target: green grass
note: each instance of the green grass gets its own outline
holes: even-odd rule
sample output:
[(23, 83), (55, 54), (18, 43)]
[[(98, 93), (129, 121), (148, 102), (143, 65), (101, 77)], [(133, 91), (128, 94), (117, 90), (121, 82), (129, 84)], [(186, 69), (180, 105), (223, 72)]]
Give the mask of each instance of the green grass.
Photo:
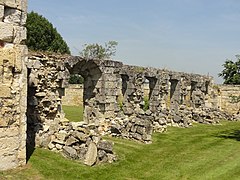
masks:
[(65, 114), (65, 117), (71, 121), (76, 122), (82, 121), (83, 119), (83, 106), (63, 106), (63, 110)]
[(214, 179), (218, 180), (239, 179), (240, 175), (240, 122), (223, 122), (222, 125), (204, 125), (198, 124), (191, 128), (178, 128), (170, 127), (166, 133), (160, 134), (155, 133), (153, 136), (153, 144), (147, 145), (127, 140), (112, 138), (106, 138), (115, 141), (114, 151), (118, 154), (118, 161), (112, 164), (107, 164), (94, 167), (87, 167), (77, 162), (65, 159), (61, 155), (42, 149), (36, 149), (30, 159), (27, 166), (25, 168), (4, 172), (0, 172), (0, 179), (8, 178), (9, 179), (59, 179), (91, 179), (118, 180), (122, 179), (126, 180), (145, 179), (155, 180), (162, 179), (172, 180), (173, 179), (190, 179), (197, 180)]

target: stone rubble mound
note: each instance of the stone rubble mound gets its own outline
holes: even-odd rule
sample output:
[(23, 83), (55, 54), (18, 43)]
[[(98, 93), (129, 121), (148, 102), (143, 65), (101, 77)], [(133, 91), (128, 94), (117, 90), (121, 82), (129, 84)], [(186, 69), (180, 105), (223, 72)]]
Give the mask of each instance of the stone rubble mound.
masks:
[(152, 126), (152, 122), (150, 119), (144, 118), (135, 117), (132, 117), (128, 118), (116, 118), (111, 122), (110, 131), (109, 131), (112, 136), (120, 137), (128, 139), (131, 139), (146, 143), (148, 144), (151, 143), (152, 138), (151, 138), (153, 130)]
[(56, 152), (60, 152), (64, 156), (68, 158), (83, 162), (86, 165), (91, 166), (102, 163), (106, 163), (106, 162), (110, 163), (114, 162), (117, 158), (113, 151), (113, 143), (102, 139), (99, 135), (98, 131), (96, 126), (92, 124), (87, 124), (83, 122), (69, 122), (65, 118), (65, 121), (61, 122), (58, 130), (54, 133), (50, 131), (46, 127), (45, 131), (40, 132), (45, 135), (48, 134), (50, 138), (44, 138), (49, 140), (47, 142), (41, 141), (39, 144), (46, 148)]

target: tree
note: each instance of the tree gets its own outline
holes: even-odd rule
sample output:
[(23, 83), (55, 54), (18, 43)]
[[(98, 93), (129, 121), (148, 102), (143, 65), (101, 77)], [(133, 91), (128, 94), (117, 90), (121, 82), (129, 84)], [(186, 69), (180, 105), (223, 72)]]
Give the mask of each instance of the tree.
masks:
[(39, 50), (44, 51), (55, 52), (63, 54), (70, 54), (70, 52), (69, 48), (67, 44), (63, 39), (62, 37), (48, 20), (39, 14), (32, 11), (27, 16), (27, 20), (26, 24), (27, 30), (27, 41), (26, 43), (29, 49), (34, 50)]
[(100, 45), (96, 43), (94, 44), (86, 44), (85, 43), (84, 48), (80, 54), (81, 56), (87, 59), (109, 59), (113, 56), (115, 56), (116, 52), (116, 46), (119, 44), (115, 41), (110, 41), (107, 43), (104, 44), (106, 45)]
[(223, 77), (224, 81), (224, 84), (240, 84), (240, 56), (238, 55), (235, 57), (237, 58), (236, 62), (234, 62), (231, 60), (226, 60), (224, 64), (223, 65), (224, 68), (220, 74), (219, 72), (219, 76)]
[(71, 74), (69, 79), (69, 83), (72, 84), (83, 84), (84, 83), (84, 79), (81, 75), (75, 74)]

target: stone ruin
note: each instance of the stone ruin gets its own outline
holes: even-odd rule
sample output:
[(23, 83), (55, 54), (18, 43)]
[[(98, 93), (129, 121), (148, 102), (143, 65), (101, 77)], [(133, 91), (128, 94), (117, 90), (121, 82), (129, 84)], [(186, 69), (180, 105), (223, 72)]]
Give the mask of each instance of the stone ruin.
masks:
[[(70, 153), (64, 150), (65, 146), (72, 149), (77, 154), (86, 153), (89, 142), (83, 140), (79, 133), (85, 136), (90, 136), (89, 141), (93, 142), (97, 135), (111, 135), (139, 141), (146, 143), (151, 143), (151, 136), (153, 131), (159, 132), (163, 132), (170, 126), (189, 127), (194, 122), (214, 124), (223, 119), (233, 120), (233, 116), (219, 110), (216, 106), (215, 101), (211, 96), (214, 91), (211, 77), (194, 74), (182, 73), (153, 68), (148, 68), (124, 65), (120, 62), (108, 60), (87, 60), (80, 57), (69, 56), (49, 55), (38, 53), (30, 53), (27, 65), (28, 71), (28, 93), (27, 126), (28, 144), (41, 146), (56, 151), (65, 152), (65, 155)], [(64, 113), (62, 110), (62, 99), (68, 80), (70, 73), (83, 75), (84, 79), (84, 91), (83, 95), (84, 109), (84, 121), (78, 123), (68, 122), (64, 117)], [(106, 157), (110, 157), (109, 161), (112, 161), (114, 155), (112, 151), (106, 150)], [(83, 159), (82, 155), (78, 155), (79, 159)], [(79, 145), (84, 148), (79, 150)], [(82, 129), (76, 131), (76, 127)], [(66, 142), (72, 141), (72, 145)], [(89, 133), (91, 129), (93, 134)], [(98, 142), (94, 145), (98, 146)]]
[(11, 168), (26, 164), (26, 124), (27, 90), (27, 69), (25, 65), (27, 61), (27, 48), (24, 44), (26, 37), (26, 30), (25, 25), (27, 14), (27, 4), (26, 0), (0, 0), (0, 160), (0, 170), (10, 169)]
[[(31, 147), (40, 146), (60, 153), (69, 158), (81, 161), (90, 166), (103, 162), (112, 162), (117, 159), (113, 151), (113, 144), (102, 139), (101, 135), (109, 135), (131, 139), (146, 143), (151, 143), (151, 136), (153, 131), (160, 132), (165, 132), (168, 126), (189, 127), (194, 122), (215, 124), (222, 119), (234, 120), (238, 118), (219, 109), (217, 97), (219, 92), (214, 87), (212, 77), (171, 71), (163, 69), (138, 67), (125, 65), (121, 62), (106, 60), (87, 60), (80, 57), (37, 53), (28, 53), (24, 43), (26, 39), (26, 24), (27, 0), (0, 0), (0, 81), (0, 171), (24, 165), (31, 154)], [(70, 73), (83, 75), (84, 79), (84, 91), (83, 95), (84, 109), (84, 122), (70, 122), (65, 118), (62, 108), (62, 99), (64, 95)]]
[[(168, 126), (173, 126), (186, 127), (191, 126), (193, 122), (216, 124), (222, 119), (234, 120), (233, 116), (217, 108), (216, 99), (211, 95), (215, 93), (213, 86), (213, 78), (208, 76), (169, 71), (164, 69), (148, 68), (125, 65), (120, 62), (107, 60), (86, 60), (79, 57), (70, 57), (65, 59), (66, 66), (71, 73), (82, 75), (85, 78), (83, 99), (84, 103), (84, 121), (88, 123), (94, 123), (101, 134), (109, 134), (126, 138), (133, 139), (147, 143), (151, 143), (151, 135), (153, 131), (160, 132), (164, 132)], [(148, 85), (148, 92), (144, 91)]]
[(64, 60), (68, 57), (53, 55), (46, 55), (38, 53), (30, 53), (27, 65), (28, 71), (28, 95), (27, 118), (27, 144), (31, 147), (37, 146), (50, 149), (50, 150), (60, 152), (65, 156), (73, 159), (81, 161), (90, 166), (103, 162), (113, 162), (116, 158), (113, 152), (113, 143), (103, 140), (99, 135), (98, 129), (96, 125), (92, 123), (80, 122), (70, 122), (64, 118), (64, 114), (62, 110), (62, 95), (63, 97), (65, 88), (68, 83), (69, 73), (68, 69), (64, 66)]

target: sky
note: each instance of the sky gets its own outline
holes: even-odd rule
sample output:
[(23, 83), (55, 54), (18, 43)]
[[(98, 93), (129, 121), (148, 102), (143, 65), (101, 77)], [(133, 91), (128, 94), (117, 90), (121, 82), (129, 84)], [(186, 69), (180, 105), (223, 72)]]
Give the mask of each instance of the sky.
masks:
[(236, 60), (235, 55), (240, 54), (240, 0), (28, 0), (28, 11), (34, 11), (46, 17), (57, 29), (69, 46), (73, 55), (78, 55), (82, 49), (84, 44), (97, 43), (101, 44), (113, 40), (118, 42), (117, 52), (113, 59), (121, 61), (125, 64), (161, 68), (177, 71), (207, 75), (213, 76), (216, 83), (221, 83), (224, 81), (217, 76), (223, 69), (222, 65), (228, 59)]

